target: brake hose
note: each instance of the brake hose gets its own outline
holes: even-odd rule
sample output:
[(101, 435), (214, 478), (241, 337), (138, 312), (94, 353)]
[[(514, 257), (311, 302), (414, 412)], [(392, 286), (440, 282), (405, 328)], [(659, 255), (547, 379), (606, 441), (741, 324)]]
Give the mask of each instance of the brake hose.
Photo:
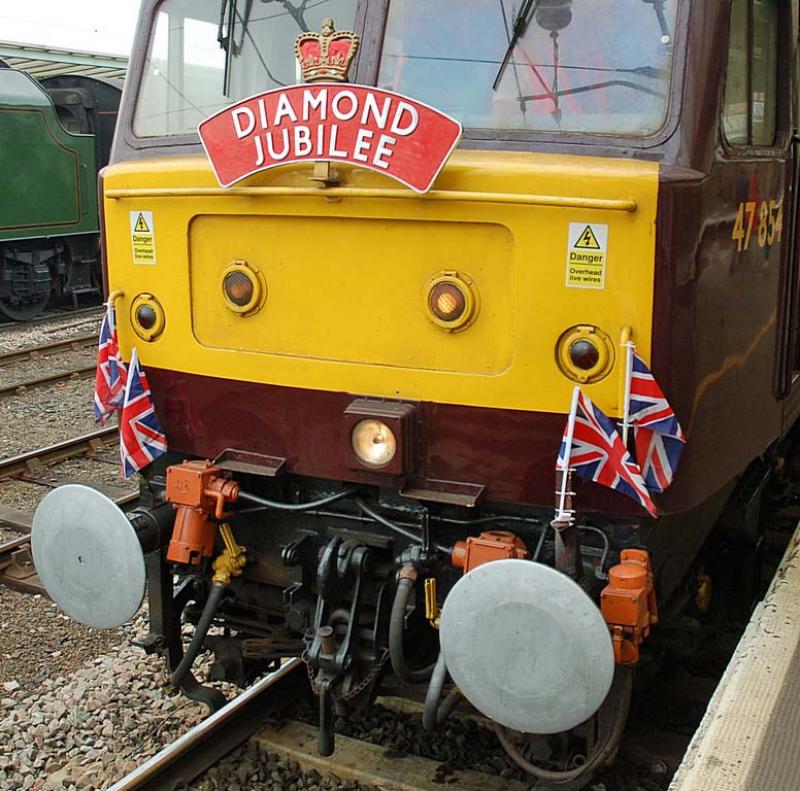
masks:
[(222, 584), (214, 583), (212, 587), (196, 627), (191, 641), (182, 659), (170, 678), (171, 684), (176, 688), (180, 688), (181, 683), (192, 666), (201, 648), (223, 596), (226, 586)]
[(390, 617), (389, 638), (389, 649), (391, 665), (398, 678), (405, 683), (410, 684), (424, 683), (430, 679), (435, 663), (419, 669), (411, 669), (408, 665), (405, 657), (403, 644), (405, 628), (405, 616), (409, 600), (414, 590), (414, 580), (408, 576), (402, 576), (403, 571), (398, 582)]

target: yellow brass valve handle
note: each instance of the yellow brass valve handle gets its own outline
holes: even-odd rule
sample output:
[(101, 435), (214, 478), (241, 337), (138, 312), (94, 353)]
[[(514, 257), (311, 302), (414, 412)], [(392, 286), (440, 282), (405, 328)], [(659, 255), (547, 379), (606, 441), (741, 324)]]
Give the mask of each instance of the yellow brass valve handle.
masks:
[(439, 621), (440, 611), (437, 602), (437, 586), (436, 579), (432, 577), (424, 580), (425, 610), (425, 616), (436, 630), (439, 628)]
[(232, 577), (240, 575), (247, 562), (245, 549), (236, 543), (230, 527), (227, 523), (220, 524), (220, 533), (226, 547), (213, 563), (214, 573), (212, 580), (213, 584), (228, 585)]

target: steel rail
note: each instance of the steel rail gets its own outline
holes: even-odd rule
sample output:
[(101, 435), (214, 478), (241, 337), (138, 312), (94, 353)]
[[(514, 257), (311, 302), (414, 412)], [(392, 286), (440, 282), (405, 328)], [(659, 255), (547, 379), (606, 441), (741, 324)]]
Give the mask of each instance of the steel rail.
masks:
[(167, 791), (187, 787), (189, 783), (250, 737), (272, 716), (279, 714), (308, 690), (308, 677), (302, 660), (294, 657), (275, 672), (258, 681), (218, 711), (200, 723), (112, 786), (109, 791)]
[(41, 316), (23, 322), (9, 321), (0, 325), (0, 333), (8, 332), (35, 325), (67, 319), (78, 318), (82, 316), (95, 316), (100, 317), (104, 309), (101, 305), (96, 307), (74, 310), (66, 310), (60, 313), (54, 313)]
[(33, 564), (30, 546), (30, 540), (26, 535), (0, 544), (0, 584), (25, 593), (47, 595), (46, 591), (40, 581)]
[(0, 460), (0, 479), (16, 477), (28, 472), (38, 464), (47, 465), (73, 458), (95, 454), (99, 449), (117, 444), (118, 430), (116, 426), (101, 429), (48, 446), (30, 451), (16, 456)]
[(59, 372), (45, 376), (3, 386), (0, 386), (0, 398), (8, 397), (25, 392), (30, 389), (71, 380), (79, 380), (87, 378), (95, 374), (96, 370), (96, 366), (94, 364), (90, 366), (85, 366), (72, 370)]
[(0, 367), (23, 361), (35, 360), (42, 356), (61, 351), (79, 351), (87, 347), (97, 346), (98, 340), (98, 335), (94, 333), (74, 337), (60, 341), (56, 341), (0, 354)]

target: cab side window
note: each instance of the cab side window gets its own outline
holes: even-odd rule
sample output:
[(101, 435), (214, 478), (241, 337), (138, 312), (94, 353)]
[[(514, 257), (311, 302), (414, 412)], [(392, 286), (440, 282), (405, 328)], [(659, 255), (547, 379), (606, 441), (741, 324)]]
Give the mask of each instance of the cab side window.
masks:
[(732, 145), (755, 146), (771, 146), (776, 142), (778, 107), (778, 83), (777, 74), (779, 41), (778, 37), (779, 15), (778, 0), (733, 0), (723, 116), (723, 128), (726, 140)]

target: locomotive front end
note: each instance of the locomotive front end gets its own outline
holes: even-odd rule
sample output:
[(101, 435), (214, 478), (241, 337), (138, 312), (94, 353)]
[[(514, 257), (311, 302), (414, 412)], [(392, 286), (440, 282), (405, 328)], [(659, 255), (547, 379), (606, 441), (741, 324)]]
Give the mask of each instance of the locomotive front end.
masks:
[[(625, 416), (631, 345), (648, 361), (651, 347), (659, 165), (613, 154), (634, 122), (639, 139), (658, 134), (667, 120), (675, 4), (614, 0), (601, 20), (573, 2), (474, 3), (462, 20), (397, 0), (380, 11), (354, 0), (337, 0), (320, 9), (287, 3), (146, 1), (114, 161), (102, 177), (107, 279), (124, 364), (143, 372), (158, 424), (121, 420), (124, 453), (145, 447), (140, 512), (113, 519), (127, 560), (146, 539), (146, 564), (130, 560), (137, 576), (147, 574), (152, 632), (146, 647), (166, 656), (173, 685), (217, 707), (220, 693), (197, 684), (191, 669), (201, 649), (214, 652), (209, 678), (245, 684), (290, 656), (303, 656), (320, 703), (321, 751), (333, 750), (333, 717), (362, 709), (380, 690), (426, 686), (425, 727), (436, 728), (462, 696), (496, 722), (502, 745), (530, 772), (528, 743), (544, 734), (569, 733), (567, 757), (549, 743), (551, 766), (576, 766), (583, 754), (587, 773), (612, 751), (628, 706), (631, 667), (657, 615), (650, 559), (637, 533), (650, 502), (571, 477), (569, 461), (556, 470), (565, 424), (574, 425), (579, 394), (615, 422)], [(59, 506), (92, 494), (58, 491), (45, 500), (33, 530), (44, 578), (77, 575), (64, 542), (47, 554), (42, 536), (81, 522)], [(456, 151), (444, 150), (428, 184), (411, 183), (432, 156), (433, 137), (414, 137), (429, 111), (455, 117), (467, 131)], [(86, 612), (86, 595), (67, 583), (55, 598), (75, 615)], [(230, 140), (215, 150), (202, 128), (216, 117)], [(116, 609), (128, 618), (142, 594), (142, 580)], [(186, 652), (180, 637), (181, 618), (196, 625)], [(594, 136), (610, 141), (584, 152), (578, 142)]]

